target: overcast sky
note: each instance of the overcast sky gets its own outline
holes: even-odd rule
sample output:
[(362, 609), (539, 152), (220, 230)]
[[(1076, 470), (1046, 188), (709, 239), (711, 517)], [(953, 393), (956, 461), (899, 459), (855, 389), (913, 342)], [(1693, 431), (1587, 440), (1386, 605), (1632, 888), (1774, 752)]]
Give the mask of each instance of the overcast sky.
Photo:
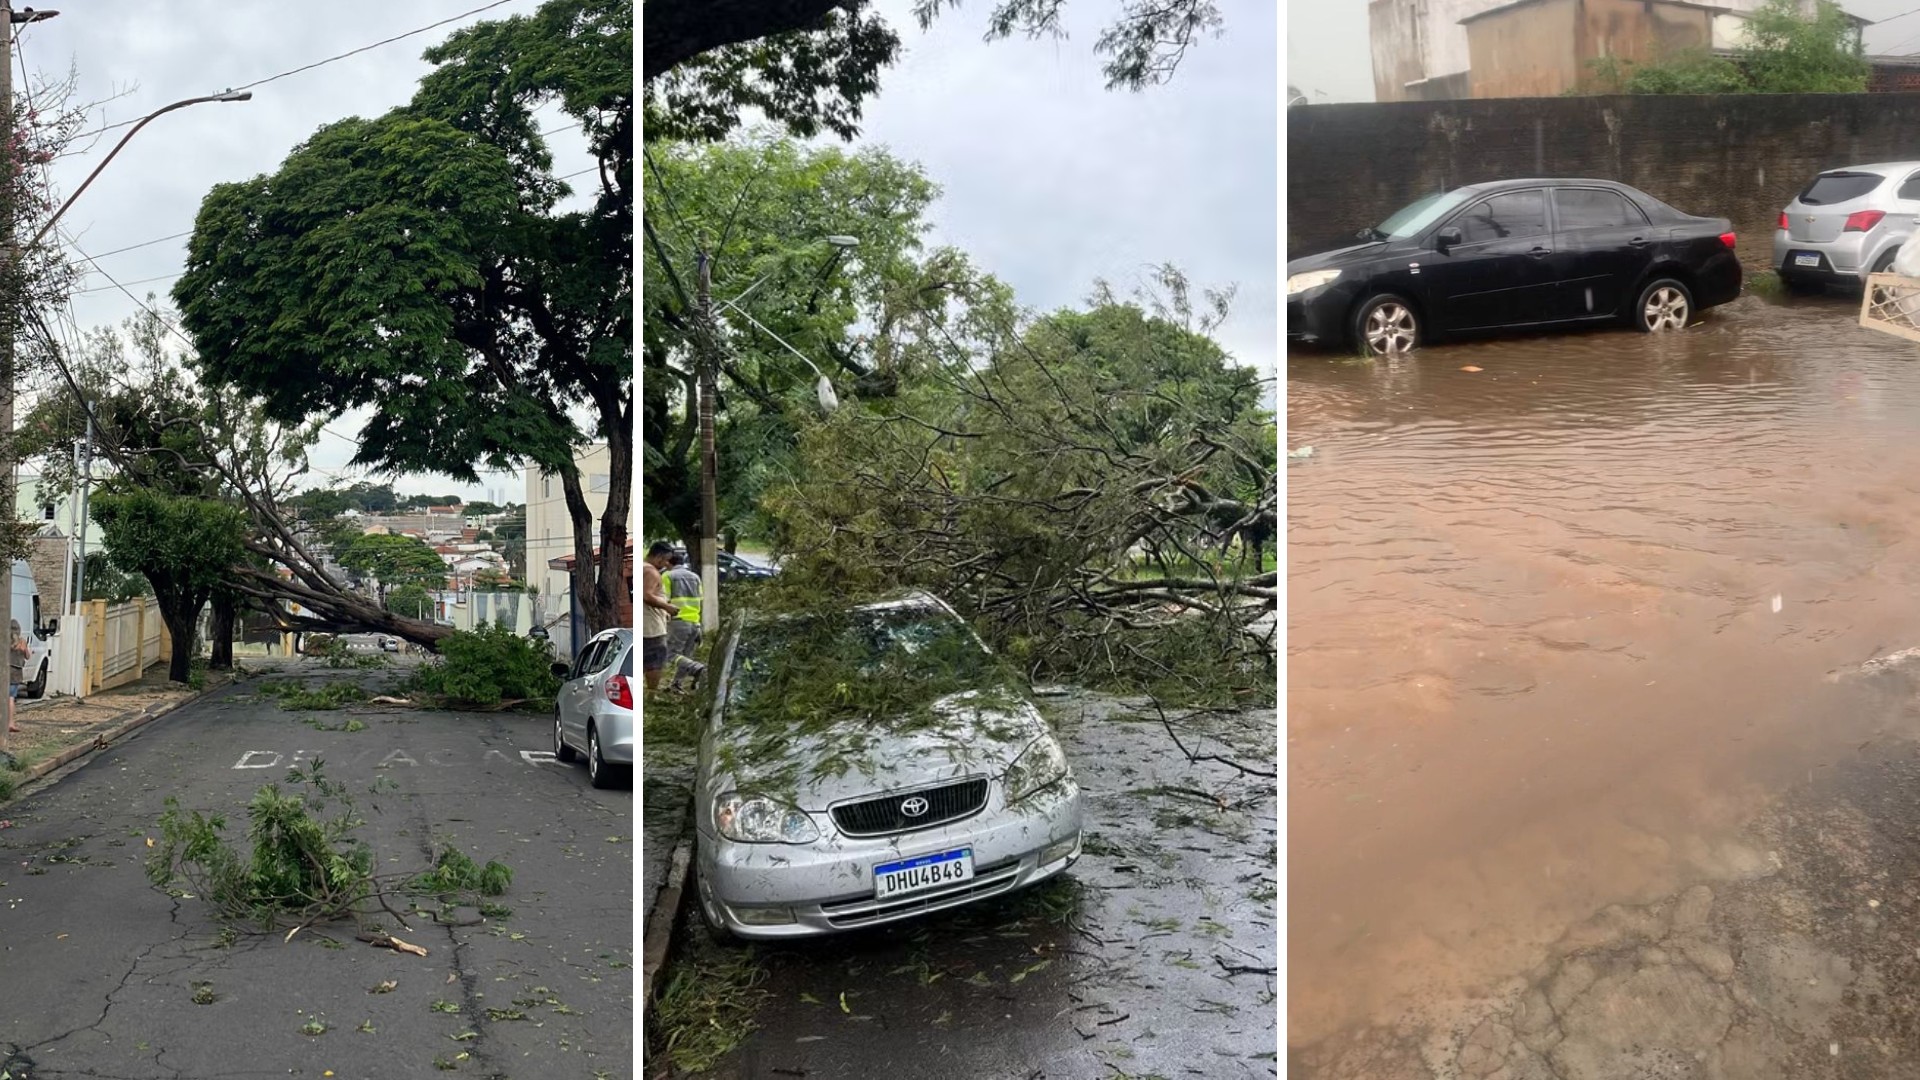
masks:
[[(251, 102), (201, 104), (158, 119), (135, 137), (64, 217), (61, 229), (143, 302), (150, 290), (164, 300), (184, 266), (185, 242), (202, 199), (214, 184), (275, 171), (290, 150), (324, 125), (349, 116), (373, 117), (409, 100), (428, 67), (419, 54), (463, 25), (536, 11), (539, 0), (510, 0), (490, 11), (256, 88)], [(22, 28), (15, 82), (24, 66), (36, 87), (45, 78), (63, 79), (71, 68), (79, 78), (78, 102), (101, 102), (94, 119), (112, 123), (133, 119), (169, 103), (254, 82), (479, 8), (489, 0), (341, 0), (323, 5), (203, 0), (94, 0), (63, 6), (59, 17)], [(73, 304), (80, 328), (119, 323), (138, 307), (100, 272), (90, 272)], [(314, 463), (346, 482), (362, 476), (344, 471), (363, 417), (350, 415), (331, 424)], [(54, 178), (59, 195), (73, 191), (126, 131), (122, 128), (92, 141), (92, 150), (56, 163)], [(558, 173), (567, 173), (592, 163), (576, 130), (553, 135)], [(400, 478), (398, 490), (484, 497), (485, 490), (430, 476)], [(524, 481), (518, 474), (486, 478), (495, 496), (524, 502)], [(555, 111), (548, 127), (571, 122)]]
[(1196, 44), (1171, 83), (1138, 93), (1106, 90), (1092, 43), (1118, 4), (1068, 3), (1069, 40), (982, 42), (986, 4), (961, 4), (924, 34), (910, 20), (907, 0), (881, 0), (905, 42), (905, 58), (882, 75), (879, 95), (867, 109), (863, 138), (922, 165), (944, 193), (934, 208), (935, 243), (952, 244), (1014, 287), (1022, 303), (1041, 311), (1084, 302), (1096, 278), (1105, 278), (1124, 294), (1142, 282), (1149, 266), (1173, 262), (1198, 286), (1239, 286), (1233, 314), (1218, 336), (1236, 358), (1272, 374), (1277, 353), (1276, 260), (1277, 19), (1272, 3), (1228, 3), (1224, 36)]
[[(1316, 102), (1371, 102), (1374, 98), (1368, 31), (1367, 0), (1321, 0), (1312, 4), (1298, 0), (1288, 4), (1286, 80)], [(1842, 0), (1842, 9), (1861, 18), (1887, 22), (1868, 28), (1864, 37), (1865, 48), (1871, 54), (1920, 53), (1920, 14), (1913, 0)]]

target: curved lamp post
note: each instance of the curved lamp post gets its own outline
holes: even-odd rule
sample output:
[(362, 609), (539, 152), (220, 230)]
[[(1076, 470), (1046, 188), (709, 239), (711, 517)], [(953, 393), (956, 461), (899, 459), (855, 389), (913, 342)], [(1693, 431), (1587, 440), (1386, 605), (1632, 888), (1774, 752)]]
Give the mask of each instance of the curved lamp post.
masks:
[(149, 123), (161, 115), (200, 103), (248, 101), (253, 97), (250, 91), (229, 92), (186, 99), (165, 106), (141, 118), (119, 141), (108, 154), (62, 204), (41, 228), (22, 248), (30, 249), (39, 243), (54, 227), (64, 214), (135, 135)]

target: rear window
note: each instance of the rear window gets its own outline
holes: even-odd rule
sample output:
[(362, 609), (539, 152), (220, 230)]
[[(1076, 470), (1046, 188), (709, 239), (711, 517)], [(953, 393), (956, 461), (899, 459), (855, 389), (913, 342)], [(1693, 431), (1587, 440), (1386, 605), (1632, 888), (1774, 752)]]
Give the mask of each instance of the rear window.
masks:
[(632, 665), (632, 652), (631, 648), (627, 648), (622, 654), (619, 675), (626, 677), (631, 678), (633, 674)]
[(1851, 201), (1872, 192), (1885, 182), (1885, 177), (1878, 174), (1849, 172), (1836, 172), (1819, 175), (1798, 197), (1801, 202), (1808, 205), (1829, 205)]

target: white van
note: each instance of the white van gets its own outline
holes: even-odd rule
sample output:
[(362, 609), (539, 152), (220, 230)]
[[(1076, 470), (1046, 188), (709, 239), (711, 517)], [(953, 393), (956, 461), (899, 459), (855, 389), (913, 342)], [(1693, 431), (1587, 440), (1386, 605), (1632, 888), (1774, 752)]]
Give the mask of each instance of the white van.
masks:
[(29, 644), (29, 656), (25, 662), (20, 697), (30, 699), (38, 699), (45, 695), (51, 664), (51, 654), (60, 623), (57, 618), (43, 622), (41, 600), (30, 565), (24, 559), (14, 562), (12, 581), (12, 618), (22, 626)]

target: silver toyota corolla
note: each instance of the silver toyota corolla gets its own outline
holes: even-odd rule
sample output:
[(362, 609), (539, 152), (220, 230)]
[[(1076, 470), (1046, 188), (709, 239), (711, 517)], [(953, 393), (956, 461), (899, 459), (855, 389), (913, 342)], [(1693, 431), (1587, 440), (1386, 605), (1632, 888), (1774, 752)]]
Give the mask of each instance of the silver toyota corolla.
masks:
[(1785, 284), (1797, 290), (1813, 291), (1835, 283), (1859, 288), (1868, 274), (1887, 270), (1899, 248), (1920, 224), (1920, 161), (1854, 166), (1820, 173), (1781, 213), (1773, 239), (1773, 266)]
[(1001, 895), (1066, 870), (1081, 852), (1081, 795), (1059, 743), (1019, 683), (950, 608), (930, 595), (918, 593), (841, 612), (764, 618), (733, 629), (718, 646), (712, 713), (700, 746), (696, 784), (696, 889), (705, 918), (715, 933), (751, 938), (801, 937), (876, 925)]

